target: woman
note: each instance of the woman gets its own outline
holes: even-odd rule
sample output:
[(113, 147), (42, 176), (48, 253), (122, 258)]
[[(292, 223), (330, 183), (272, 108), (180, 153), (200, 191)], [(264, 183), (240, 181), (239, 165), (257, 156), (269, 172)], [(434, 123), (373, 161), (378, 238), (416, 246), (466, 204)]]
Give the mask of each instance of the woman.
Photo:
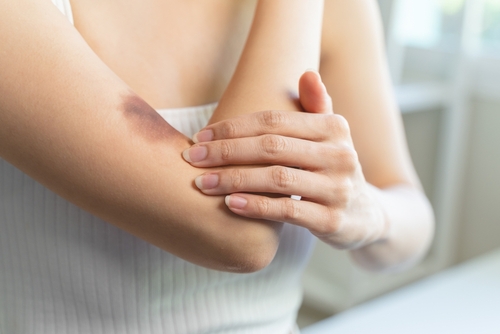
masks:
[[(356, 263), (373, 270), (396, 270), (414, 263), (426, 251), (432, 234), (432, 215), (410, 161), (384, 63), (379, 24), (374, 4), (367, 0), (327, 2), (323, 12), (322, 1), (284, 0), (256, 1), (129, 1), (126, 6), (117, 1), (54, 1), (66, 18), (47, 0), (2, 1), (0, 20), (0, 129), (2, 230), (0, 242), (0, 269), (1, 331), (10, 333), (290, 333), (301, 298), (300, 277), (315, 236), (337, 248), (349, 249)], [(319, 68), (326, 90), (315, 72), (305, 73), (300, 80), (300, 105), (294, 97), (298, 80), (305, 68)], [(337, 116), (333, 114), (327, 91), (331, 94)], [(194, 135), (195, 146), (185, 135)], [(288, 196), (302, 195), (301, 202)], [(309, 113), (291, 113), (302, 108)]]

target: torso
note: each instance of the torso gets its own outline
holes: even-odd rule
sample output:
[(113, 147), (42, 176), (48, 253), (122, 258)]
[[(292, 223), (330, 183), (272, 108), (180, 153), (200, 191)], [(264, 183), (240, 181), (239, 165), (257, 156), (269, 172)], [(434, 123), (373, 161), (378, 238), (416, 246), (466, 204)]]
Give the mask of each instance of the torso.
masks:
[(79, 0), (71, 0), (75, 26), (90, 46), (103, 61), (138, 94), (156, 109), (201, 105), (219, 100), (232, 75), (244, 45), (251, 23), (255, 0), (234, 1), (230, 0), (213, 0), (209, 1), (189, 0), (130, 0), (126, 2), (114, 0), (101, 1)]

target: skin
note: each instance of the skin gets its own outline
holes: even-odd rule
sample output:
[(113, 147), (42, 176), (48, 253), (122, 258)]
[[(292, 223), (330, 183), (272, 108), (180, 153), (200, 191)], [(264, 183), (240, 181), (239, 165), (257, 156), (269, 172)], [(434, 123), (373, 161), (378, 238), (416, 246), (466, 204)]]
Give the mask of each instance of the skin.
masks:
[[(367, 198), (366, 203), (353, 200), (365, 213), (384, 212), (388, 233), (380, 232), (377, 222), (350, 216), (353, 221), (367, 221), (337, 240), (359, 240), (365, 225), (376, 231), (371, 243), (361, 243), (352, 253), (357, 262), (367, 268), (378, 270), (400, 268), (413, 262), (424, 253), (432, 234), (432, 214), (419, 186), (405, 146), (402, 128), (385, 70), (379, 26), (372, 3), (364, 0), (327, 2), (321, 42), (321, 2), (261, 1), (250, 29), (253, 1), (131, 1), (124, 6), (118, 1), (95, 2), (88, 0), (73, 0), (76, 30), (61, 16), (50, 1), (0, 1), (0, 43), (5, 51), (0, 54), (0, 156), (60, 195), (95, 215), (165, 250), (194, 263), (210, 268), (235, 272), (252, 272), (265, 267), (273, 258), (279, 243), (280, 219), (263, 215), (258, 221), (246, 212), (227, 209), (224, 195), (205, 195), (195, 187), (196, 177), (213, 169), (194, 167), (183, 160), (182, 153), (192, 145), (191, 141), (154, 115), (151, 108), (180, 107), (220, 101), (211, 123), (262, 110), (297, 111), (297, 81), (306, 68), (317, 68), (321, 56), (320, 71), (337, 113), (342, 114), (349, 125), (335, 116), (348, 143), (351, 137), (359, 160), (348, 164), (356, 173), (342, 172), (357, 182), (357, 198)], [(300, 102), (306, 111), (326, 112), (324, 92), (319, 92), (313, 81), (308, 84), (301, 84)], [(261, 129), (253, 127), (242, 139), (254, 137)], [(299, 138), (307, 135), (300, 132), (277, 134)], [(333, 245), (332, 236), (317, 234)], [(335, 134), (325, 133), (321, 138), (333, 138)], [(282, 188), (268, 191), (283, 194)], [(260, 158), (245, 163), (257, 164)], [(248, 43), (242, 45), (249, 32)]]
[[(0, 73), (0, 156), (54, 192), (100, 218), (164, 250), (193, 263), (213, 269), (241, 273), (251, 272), (262, 269), (272, 261), (279, 245), (280, 223), (246, 218), (233, 213), (224, 205), (224, 196), (206, 196), (197, 189), (193, 181), (198, 174), (206, 170), (191, 166), (182, 159), (181, 153), (193, 143), (151, 112), (151, 107), (173, 107), (196, 104), (201, 95), (208, 100), (213, 98), (212, 82), (239, 86), (232, 91), (255, 89), (259, 96), (226, 98), (227, 109), (220, 107), (216, 112), (221, 117), (229, 117), (232, 108), (241, 103), (249, 107), (272, 100), (276, 108), (295, 109), (287, 94), (277, 99), (273, 92), (288, 92), (298, 79), (290, 75), (273, 83), (270, 72), (257, 71), (245, 82), (228, 83), (225, 72), (214, 78), (211, 70), (231, 63), (236, 65), (243, 46), (237, 51), (220, 47), (228, 40), (240, 40), (250, 30), (250, 22), (242, 19), (243, 26), (233, 27), (234, 22), (228, 19), (239, 8), (229, 1), (224, 1), (196, 6), (191, 1), (151, 3), (138, 2), (125, 7), (119, 2), (100, 3), (107, 8), (100, 8), (95, 3), (73, 2), (76, 27), (72, 27), (50, 1), (43, 0), (1, 1), (0, 24)], [(200, 23), (191, 26), (197, 33), (185, 29), (186, 35), (180, 37), (194, 49), (188, 53), (172, 41), (186, 20)], [(316, 52), (310, 57), (301, 57), (299, 61), (283, 62), (280, 72), (287, 73), (296, 67), (306, 68), (317, 62)], [(273, 7), (276, 2), (270, 2), (273, 12), (285, 7), (290, 12), (282, 18), (291, 21), (299, 12), (306, 13), (309, 5)], [(238, 67), (244, 72), (259, 65), (250, 57), (242, 57)], [(107, 14), (116, 13), (107, 20), (95, 20), (100, 12)], [(159, 69), (156, 77), (145, 76), (151, 67)], [(178, 68), (188, 69), (181, 77), (171, 74)], [(274, 14), (261, 22), (272, 28)], [(158, 15), (158, 8), (171, 17), (171, 22)], [(296, 28), (308, 32), (308, 22), (304, 21)], [(193, 62), (202, 59), (207, 63), (193, 69)], [(156, 80), (165, 81), (164, 87), (172, 87), (172, 91), (162, 89)], [(315, 6), (311, 19), (321, 12), (321, 6)], [(185, 81), (195, 83), (190, 89), (183, 89)], [(180, 12), (185, 16), (182, 22), (173, 17)], [(213, 37), (214, 46), (208, 48), (205, 42)], [(308, 35), (299, 36), (308, 43)], [(150, 34), (150, 29), (164, 33)], [(257, 32), (262, 36), (266, 31), (262, 29)], [(205, 29), (207, 23), (214, 29)], [(133, 17), (133, 21), (123, 19)]]
[(167, 140), (173, 136), (174, 136), (176, 131), (171, 127), (168, 124), (156, 111), (141, 98), (132, 92), (122, 97), (123, 101), (121, 107), (124, 117), (129, 120), (131, 128), (139, 135), (150, 141), (156, 141)]
[[(368, 269), (378, 271), (398, 271), (412, 265), (424, 255), (433, 234), (433, 218), (430, 206), (422, 191), (407, 151), (400, 117), (394, 102), (383, 54), (380, 24), (375, 7), (364, 1), (327, 3), (324, 22), (336, 22), (335, 26), (325, 25), (321, 69), (326, 87), (321, 83), (320, 77), (312, 72), (304, 75), (300, 82), (304, 109), (314, 114), (285, 113), (278, 111), (268, 111), (220, 122), (209, 126), (194, 136), (193, 140), (198, 143), (184, 153), (184, 158), (194, 166), (209, 167), (232, 165), (230, 169), (203, 174), (196, 179), (196, 186), (207, 195), (227, 194), (226, 203), (231, 211), (243, 216), (284, 222), (304, 227), (325, 242), (339, 249), (349, 249), (355, 262)], [(249, 170), (239, 169), (235, 166), (252, 162), (274, 166)], [(258, 193), (284, 194), (289, 196), (275, 198), (259, 195)], [(332, 93), (335, 109), (344, 116), (334, 114), (328, 91)], [(302, 195), (301, 202), (288, 198), (291, 194)], [(341, 34), (335, 29), (337, 25), (344, 28)], [(299, 166), (300, 170), (285, 166)], [(331, 49), (331, 45), (343, 46)]]
[[(318, 98), (324, 95), (324, 103), (320, 99), (308, 100), (315, 94), (306, 94), (304, 104), (317, 105), (316, 114), (267, 111), (224, 121), (209, 126), (194, 136), (194, 141), (199, 143), (186, 150), (183, 156), (193, 165), (207, 167), (225, 165), (233, 165), (231, 169), (208, 172), (196, 178), (196, 186), (207, 195), (233, 194), (226, 197), (226, 203), (233, 212), (245, 216), (285, 222), (305, 227), (322, 240), (339, 249), (358, 249), (376, 242), (381, 243), (388, 239), (390, 223), (372, 190), (365, 180), (351, 140), (348, 124), (343, 117), (333, 114), (330, 101), (317, 73), (310, 72), (302, 75), (301, 84), (309, 88), (316, 86)], [(266, 166), (258, 169), (237, 169), (235, 165), (252, 162), (260, 162)], [(278, 199), (252, 194), (261, 192), (289, 195)], [(293, 194), (302, 196), (301, 202), (288, 198)], [(205, 155), (199, 154), (201, 146)], [(301, 169), (286, 167), (296, 166)]]

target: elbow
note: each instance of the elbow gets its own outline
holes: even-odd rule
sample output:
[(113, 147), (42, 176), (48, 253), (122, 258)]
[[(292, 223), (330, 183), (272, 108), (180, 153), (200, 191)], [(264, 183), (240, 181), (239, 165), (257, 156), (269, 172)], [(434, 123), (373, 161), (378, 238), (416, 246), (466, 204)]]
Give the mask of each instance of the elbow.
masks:
[(245, 240), (237, 245), (233, 245), (219, 256), (220, 264), (218, 270), (235, 273), (252, 273), (257, 272), (267, 267), (273, 260), (276, 254), (279, 244), (279, 239), (269, 238), (261, 239)]
[(239, 241), (235, 239), (227, 240), (216, 242), (214, 240), (200, 241), (196, 244), (192, 243), (185, 243), (174, 245), (160, 237), (160, 240), (154, 240), (157, 242), (148, 241), (165, 251), (196, 265), (214, 270), (233, 273), (239, 273), (243, 274), (257, 272), (267, 267), (273, 260), (276, 254), (280, 240), (257, 240), (254, 238), (249, 238)]
[[(279, 245), (282, 223), (252, 219), (232, 214), (228, 211), (218, 210), (214, 214), (212, 210), (194, 210), (188, 214), (184, 214), (182, 218), (145, 222), (141, 224), (129, 224), (134, 227), (133, 234), (176, 256), (196, 265), (215, 270), (236, 273), (252, 273), (264, 269), (273, 261)], [(147, 226), (156, 226), (147, 230), (142, 227)]]
[(235, 273), (251, 273), (259, 271), (267, 267), (273, 260), (276, 254), (279, 244), (279, 237), (282, 223), (263, 222), (258, 226), (254, 226), (248, 231), (243, 231), (229, 238), (215, 246), (218, 248), (216, 255), (217, 266), (212, 269)]
[(251, 254), (239, 256), (232, 257), (228, 259), (224, 259), (219, 268), (213, 268), (222, 271), (234, 273), (239, 273), (244, 274), (257, 272), (267, 267), (271, 263), (274, 258), (275, 252), (259, 252), (259, 254)]
[(235, 260), (230, 260), (227, 264), (227, 270), (232, 272), (239, 273), (250, 273), (257, 272), (265, 268), (270, 265), (274, 258), (276, 254), (279, 245), (279, 241), (270, 241), (272, 242), (263, 243), (256, 247), (250, 250), (248, 249), (242, 252), (239, 257)]

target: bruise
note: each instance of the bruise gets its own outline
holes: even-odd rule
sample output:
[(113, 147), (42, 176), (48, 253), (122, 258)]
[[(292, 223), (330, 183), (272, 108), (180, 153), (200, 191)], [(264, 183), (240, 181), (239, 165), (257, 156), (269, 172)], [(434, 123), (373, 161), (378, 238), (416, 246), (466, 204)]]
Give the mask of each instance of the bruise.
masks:
[(178, 134), (176, 130), (172, 127), (148, 104), (141, 98), (132, 92), (131, 92), (130, 94), (123, 96), (122, 108), (125, 118), (130, 121), (130, 125), (134, 132), (151, 141), (157, 141), (176, 138)]

